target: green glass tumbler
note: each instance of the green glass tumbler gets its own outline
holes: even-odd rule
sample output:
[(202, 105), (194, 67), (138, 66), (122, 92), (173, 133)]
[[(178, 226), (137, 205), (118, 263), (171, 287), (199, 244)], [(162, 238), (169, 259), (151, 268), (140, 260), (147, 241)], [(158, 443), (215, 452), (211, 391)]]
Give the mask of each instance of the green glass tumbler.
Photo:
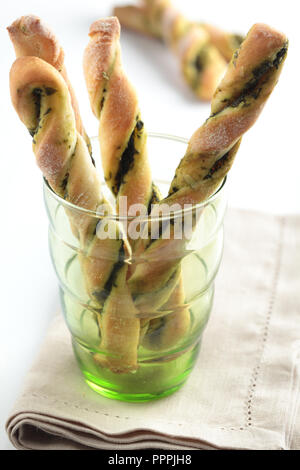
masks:
[[(189, 215), (188, 220), (193, 220), (193, 226), (184, 242), (184, 248), (179, 258), (167, 249), (161, 249), (159, 254), (161, 262), (172, 266), (176, 264), (176, 279), (164, 287), (164, 303), (157, 305), (155, 296), (153, 301), (147, 299), (149, 305), (138, 314), (140, 302), (133, 295), (132, 300), (137, 303), (137, 309), (131, 313), (140, 319), (141, 331), (136, 356), (136, 369), (121, 373), (105, 365), (105, 361), (97, 358), (110, 360), (110, 354), (103, 345), (102, 317), (103, 305), (97, 304), (87, 291), (81, 263), (83, 249), (70, 222), (73, 216), (101, 220), (101, 213), (84, 210), (71, 204), (56, 195), (44, 181), (44, 197), (49, 220), (49, 242), (51, 258), (59, 281), (62, 310), (72, 339), (73, 349), (81, 371), (88, 385), (96, 392), (109, 398), (131, 402), (144, 402), (164, 397), (176, 391), (184, 384), (195, 365), (200, 348), (202, 336), (208, 321), (212, 309), (214, 293), (214, 282), (221, 261), (223, 249), (223, 222), (227, 204), (226, 195), (226, 179), (217, 192), (206, 201), (196, 206), (172, 213), (168, 216), (164, 215), (164, 221), (173, 227), (178, 217)], [(153, 179), (165, 197), (176, 168), (186, 149), (187, 141), (181, 138), (153, 133), (148, 136), (148, 152), (153, 171)], [(142, 253), (127, 260), (133, 273), (140, 263), (149, 262)], [(97, 139), (92, 139), (94, 155), (100, 155)], [(103, 182), (102, 189), (107, 198), (111, 198), (109, 190)], [(124, 338), (120, 337), (120, 342), (128, 340), (126, 329), (124, 327)], [(111, 216), (118, 223), (124, 223), (118, 216)], [(147, 225), (152, 222), (152, 215), (147, 217)], [(110, 256), (104, 251), (97, 256)], [(101, 162), (97, 162), (97, 168), (101, 168)], [(105, 298), (110, 297), (107, 291)]]

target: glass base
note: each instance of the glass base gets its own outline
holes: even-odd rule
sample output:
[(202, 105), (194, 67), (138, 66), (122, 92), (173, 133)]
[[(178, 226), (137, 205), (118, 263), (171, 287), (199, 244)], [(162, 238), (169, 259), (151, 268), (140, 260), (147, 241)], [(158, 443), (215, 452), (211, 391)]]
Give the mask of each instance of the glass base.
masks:
[(140, 361), (138, 370), (134, 372), (126, 374), (117, 374), (112, 372), (108, 369), (100, 366), (94, 359), (94, 352), (79, 343), (73, 337), (73, 347), (80, 369), (84, 376), (86, 382), (90, 388), (99, 394), (108, 398), (128, 402), (147, 402), (163, 398), (176, 392), (186, 381), (195, 364), (200, 348), (200, 342), (184, 351), (177, 353), (172, 356), (160, 357), (152, 360)]

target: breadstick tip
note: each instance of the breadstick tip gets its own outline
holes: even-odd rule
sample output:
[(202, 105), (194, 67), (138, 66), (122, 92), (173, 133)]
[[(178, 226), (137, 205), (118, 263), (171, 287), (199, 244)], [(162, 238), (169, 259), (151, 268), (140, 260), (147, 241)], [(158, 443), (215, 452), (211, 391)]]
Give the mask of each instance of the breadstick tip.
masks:
[(287, 40), (286, 36), (284, 34), (268, 25), (263, 23), (257, 23), (252, 26), (248, 34), (249, 36), (250, 32), (252, 36), (256, 38), (268, 39), (272, 39), (272, 41), (277, 41), (278, 46), (281, 42), (286, 42)]
[(286, 36), (282, 33), (267, 25), (262, 23), (258, 23), (253, 25), (248, 34), (244, 42), (241, 46), (241, 52), (245, 49), (247, 50), (247, 55), (251, 54), (253, 61), (256, 56), (258, 60), (259, 59), (266, 57), (272, 54), (276, 50), (288, 45), (288, 40)]
[(38, 33), (36, 32), (41, 32), (41, 30), (47, 30), (46, 26), (41, 23), (41, 19), (38, 17), (34, 15), (27, 15), (19, 18), (14, 21), (11, 25), (7, 27), (8, 32), (13, 35), (18, 33), (19, 32), (25, 35), (30, 35)]
[(40, 57), (53, 65), (58, 69), (62, 67), (64, 60), (64, 52), (50, 28), (37, 16), (33, 15), (26, 15), (17, 19), (9, 26), (7, 28), (9, 35), (14, 47), (15, 51), (17, 57), (24, 56), (35, 56)]
[(119, 21), (117, 17), (113, 16), (113, 17), (102, 18), (97, 20), (91, 24), (89, 32), (89, 36), (93, 36), (95, 34), (101, 34), (108, 37), (120, 36), (120, 25)]

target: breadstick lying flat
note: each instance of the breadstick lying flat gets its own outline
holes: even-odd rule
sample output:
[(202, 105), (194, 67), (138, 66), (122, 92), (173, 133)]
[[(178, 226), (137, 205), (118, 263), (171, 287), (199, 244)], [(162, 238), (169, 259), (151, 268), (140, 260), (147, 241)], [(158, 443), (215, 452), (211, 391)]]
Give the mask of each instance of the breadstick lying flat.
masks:
[(32, 15), (27, 15), (19, 18), (12, 23), (7, 29), (15, 50), (16, 57), (31, 56), (39, 57), (53, 66), (60, 72), (67, 84), (71, 97), (72, 104), (75, 115), (77, 129), (84, 139), (88, 147), (90, 155), (92, 151), (90, 141), (84, 129), (80, 114), (79, 107), (74, 91), (68, 78), (66, 68), (64, 64), (64, 52), (53, 32), (49, 28), (39, 17)]
[[(287, 38), (282, 34), (263, 24), (256, 24), (251, 29), (241, 47), (234, 55), (223, 80), (215, 93), (212, 103), (212, 113), (208, 120), (195, 132), (190, 141), (186, 153), (177, 169), (171, 185), (168, 197), (161, 202), (170, 205), (176, 203), (182, 207), (186, 204), (197, 204), (205, 200), (217, 190), (233, 163), (242, 137), (255, 123), (278, 80), (287, 54), (288, 44)], [(150, 261), (139, 265), (129, 281), (130, 287), (138, 309), (147, 309), (147, 305), (159, 307), (160, 302), (165, 302), (167, 284), (172, 288), (173, 284), (172, 280), (176, 274), (181, 258), (184, 254), (185, 246), (185, 240), (175, 240), (172, 236), (170, 240), (157, 239), (151, 242), (143, 254)], [(166, 262), (160, 255), (160, 251), (168, 249), (174, 253), (174, 263)]]
[(205, 27), (189, 21), (173, 7), (169, 0), (148, 0), (142, 2), (140, 7), (131, 6), (127, 7), (118, 7), (114, 9), (114, 13), (120, 20), (121, 24), (137, 31), (142, 32), (161, 38), (175, 53), (178, 56), (181, 66), (182, 73), (187, 83), (194, 93), (202, 100), (211, 100), (214, 92), (226, 69), (226, 61), (218, 50), (211, 41), (210, 36)]
[[(96, 211), (99, 206), (104, 204), (109, 215), (112, 210), (101, 194), (98, 176), (83, 139), (76, 129), (75, 118), (67, 86), (60, 73), (53, 67), (41, 59), (34, 57), (23, 57), (16, 60), (12, 67), (10, 75), (10, 85), (12, 102), (21, 120), (33, 136), (33, 149), (39, 167), (54, 192), (67, 201), (85, 209)], [(68, 211), (70, 222), (77, 230), (81, 249), (80, 258), (85, 282), (90, 296), (102, 311), (99, 321), (101, 330), (101, 346), (105, 347), (104, 364), (120, 373), (137, 368), (137, 348), (132, 338), (134, 331), (136, 336), (136, 344), (139, 340), (140, 323), (133, 312), (131, 294), (126, 295), (125, 281), (128, 268), (126, 260), (130, 255), (130, 248), (123, 236), (121, 225), (113, 221), (116, 234), (114, 238), (101, 239), (97, 237), (97, 225), (103, 221), (101, 216), (93, 217), (72, 211)], [(115, 310), (109, 308), (119, 288), (123, 292), (119, 305), (119, 317), (115, 315)], [(115, 351), (113, 343), (108, 340), (112, 329), (124, 338)], [(122, 329), (123, 316), (126, 320), (126, 326), (131, 325), (131, 342), (127, 341)], [(117, 357), (118, 363), (117, 368), (115, 362)], [(112, 312), (112, 318), (108, 317)], [(113, 358), (112, 364), (109, 358)]]
[[(163, 25), (161, 21), (158, 21), (157, 16), (152, 14), (151, 7), (153, 7), (155, 0), (141, 0), (139, 6), (132, 5), (117, 7), (114, 8), (114, 15), (117, 16), (120, 22), (124, 27), (160, 40), (164, 40)], [(239, 48), (244, 39), (242, 35), (228, 33), (210, 24), (204, 23), (194, 23), (204, 29), (209, 35), (210, 42), (215, 46), (227, 62), (229, 62), (235, 50)], [(163, 5), (171, 7), (170, 1), (166, 2), (163, 2)]]

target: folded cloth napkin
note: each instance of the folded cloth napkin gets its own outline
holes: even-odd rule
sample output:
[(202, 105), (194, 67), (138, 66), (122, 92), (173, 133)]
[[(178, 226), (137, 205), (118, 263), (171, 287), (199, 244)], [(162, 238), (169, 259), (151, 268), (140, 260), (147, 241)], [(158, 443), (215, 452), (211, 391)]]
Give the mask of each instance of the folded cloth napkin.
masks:
[(225, 224), (225, 248), (223, 262), (216, 283), (215, 303), (209, 324), (205, 332), (200, 355), (196, 367), (185, 385), (173, 395), (155, 402), (136, 404), (113, 401), (100, 396), (88, 388), (74, 360), (68, 333), (61, 316), (55, 318), (38, 359), (28, 375), (23, 392), (7, 421), (7, 432), (15, 447), (21, 449), (173, 449), (300, 449), (300, 409), (299, 405), (300, 363), (300, 216), (281, 217), (236, 210), (229, 210)]

